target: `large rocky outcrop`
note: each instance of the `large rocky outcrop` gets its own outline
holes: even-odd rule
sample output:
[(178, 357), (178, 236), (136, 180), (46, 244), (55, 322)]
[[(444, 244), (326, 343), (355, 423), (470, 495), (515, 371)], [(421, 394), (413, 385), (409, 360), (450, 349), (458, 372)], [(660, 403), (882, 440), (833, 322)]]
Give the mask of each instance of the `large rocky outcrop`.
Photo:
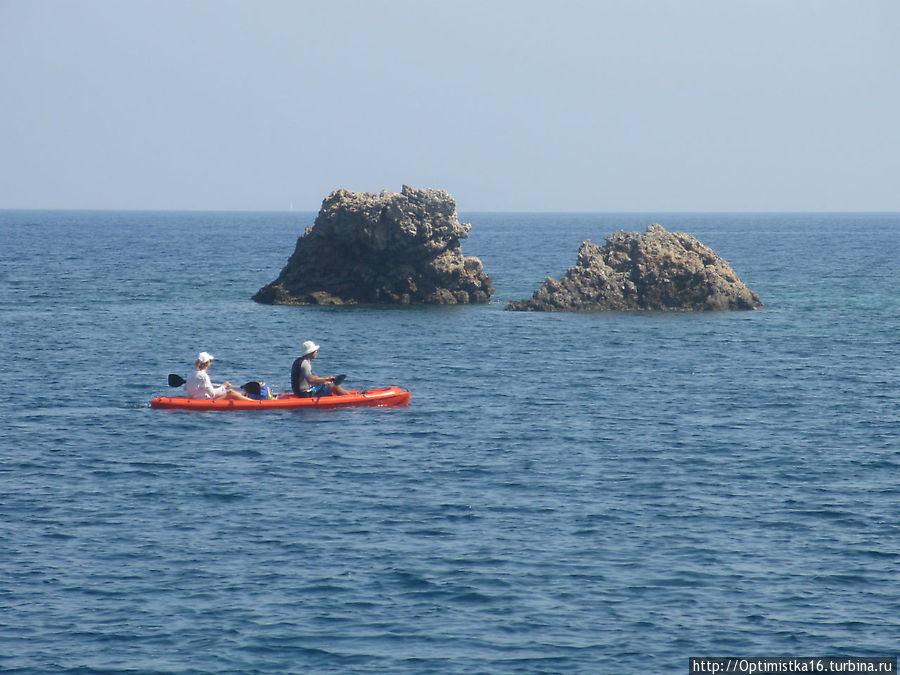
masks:
[(459, 240), (467, 237), (471, 225), (459, 223), (454, 199), (444, 190), (418, 189), (404, 185), (400, 194), (384, 191), (380, 194), (355, 192), (343, 189), (332, 192), (324, 201), (313, 226), (298, 238), (295, 250), (276, 280), (259, 290), (252, 299), (267, 304), (331, 305), (354, 304), (456, 304), (488, 302), (493, 291), (492, 283), (478, 258), (463, 258)]
[(577, 263), (558, 281), (548, 278), (530, 299), (508, 303), (507, 310), (532, 311), (661, 310), (690, 311), (756, 309), (764, 307), (758, 296), (740, 281), (728, 263), (691, 235), (678, 232), (670, 233), (658, 224), (653, 224), (642, 234), (620, 231), (607, 238), (605, 246), (600, 247), (588, 241), (583, 242), (578, 253)]

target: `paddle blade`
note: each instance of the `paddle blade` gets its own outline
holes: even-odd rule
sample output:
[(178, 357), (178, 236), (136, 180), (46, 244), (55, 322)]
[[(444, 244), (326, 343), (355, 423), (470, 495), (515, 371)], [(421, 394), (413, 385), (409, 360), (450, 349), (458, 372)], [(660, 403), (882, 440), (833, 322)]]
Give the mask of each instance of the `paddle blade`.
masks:
[(184, 385), (186, 382), (186, 380), (176, 374), (168, 374), (168, 385), (171, 387), (178, 387)]
[(346, 378), (346, 374), (340, 374), (334, 377), (333, 383), (336, 385), (340, 385)]
[(251, 381), (241, 386), (243, 390), (250, 394), (258, 396), (261, 394), (261, 386), (259, 382)]

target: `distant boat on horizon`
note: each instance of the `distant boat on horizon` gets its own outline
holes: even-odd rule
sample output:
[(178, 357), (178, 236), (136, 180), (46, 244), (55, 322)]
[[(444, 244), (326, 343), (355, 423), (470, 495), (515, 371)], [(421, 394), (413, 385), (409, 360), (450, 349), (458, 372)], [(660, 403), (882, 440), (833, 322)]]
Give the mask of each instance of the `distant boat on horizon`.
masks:
[(292, 213), (294, 210), (294, 208), (293, 201), (290, 201), (290, 209), (289, 209)]

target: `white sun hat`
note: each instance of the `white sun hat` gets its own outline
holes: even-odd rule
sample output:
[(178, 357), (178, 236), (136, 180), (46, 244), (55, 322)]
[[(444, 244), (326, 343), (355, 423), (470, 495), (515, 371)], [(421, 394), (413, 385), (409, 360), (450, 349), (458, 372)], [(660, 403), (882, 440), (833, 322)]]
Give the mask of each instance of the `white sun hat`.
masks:
[(305, 356), (319, 350), (320, 347), (312, 341), (306, 341), (302, 344), (301, 349), (302, 352), (301, 356)]
[(206, 362), (211, 362), (214, 358), (214, 356), (204, 351), (199, 353), (198, 357), (198, 361), (205, 363)]

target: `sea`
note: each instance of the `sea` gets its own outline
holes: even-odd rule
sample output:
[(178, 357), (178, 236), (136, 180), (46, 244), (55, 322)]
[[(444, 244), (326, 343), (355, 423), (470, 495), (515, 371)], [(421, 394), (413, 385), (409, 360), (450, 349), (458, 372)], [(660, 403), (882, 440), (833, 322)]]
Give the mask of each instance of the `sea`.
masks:
[[(0, 336), (4, 380), (0, 402), (0, 671), (14, 673), (397, 673), (436, 674), (687, 673), (690, 657), (897, 657), (900, 626), (900, 213), (461, 213), (472, 226), (462, 252), (481, 259), (496, 288), (492, 303), (478, 306), (294, 307), (257, 305), (250, 296), (278, 275), (315, 212), (1, 211), (0, 216)], [(758, 311), (723, 313), (533, 313), (504, 310), (574, 264), (582, 240), (600, 243), (617, 230), (642, 232), (652, 223), (693, 235), (724, 258), (767, 307)], [(204, 413), (150, 409), (150, 398), (168, 393), (167, 374), (188, 375), (199, 350), (213, 353), (213, 382), (262, 380), (278, 391), (288, 389), (290, 368), (305, 339), (319, 343), (316, 374), (346, 373), (348, 389), (402, 385), (412, 392), (409, 406), (290, 412)]]

